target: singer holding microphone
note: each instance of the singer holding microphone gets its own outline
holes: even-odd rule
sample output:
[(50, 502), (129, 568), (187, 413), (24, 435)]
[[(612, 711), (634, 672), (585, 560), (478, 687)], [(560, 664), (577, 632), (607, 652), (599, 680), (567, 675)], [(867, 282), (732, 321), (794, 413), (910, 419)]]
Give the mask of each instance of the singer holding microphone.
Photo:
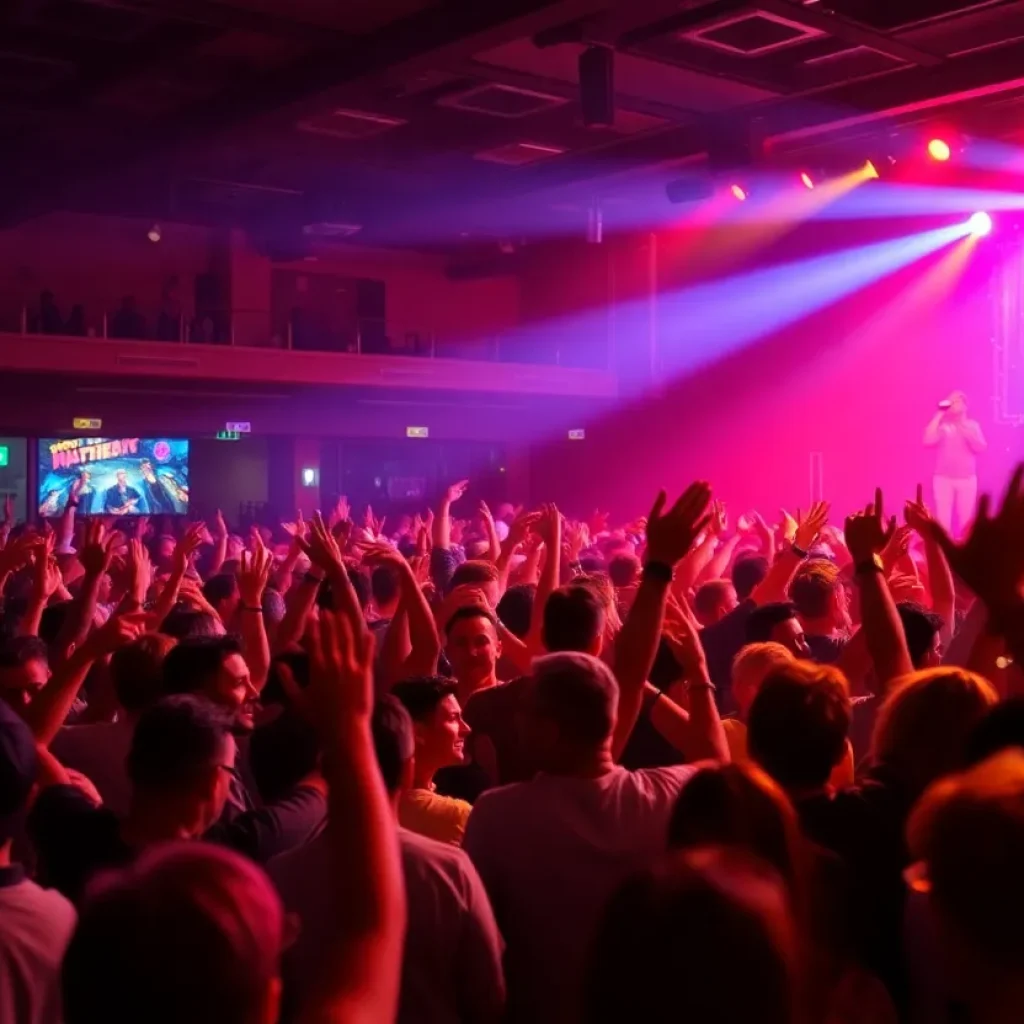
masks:
[(957, 533), (962, 533), (973, 518), (977, 497), (976, 455), (986, 449), (987, 443), (977, 421), (968, 418), (964, 393), (957, 391), (939, 403), (938, 411), (926, 428), (924, 435), (924, 445), (936, 448), (936, 462), (933, 480), (936, 519), (953, 536), (953, 521), (955, 512)]

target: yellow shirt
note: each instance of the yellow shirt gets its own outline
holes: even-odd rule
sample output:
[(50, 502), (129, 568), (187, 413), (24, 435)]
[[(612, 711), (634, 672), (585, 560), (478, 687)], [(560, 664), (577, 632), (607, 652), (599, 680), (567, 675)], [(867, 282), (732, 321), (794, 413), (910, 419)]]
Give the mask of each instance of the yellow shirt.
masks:
[(461, 800), (443, 796), (424, 789), (411, 789), (402, 794), (399, 804), (399, 821), (402, 827), (432, 839), (455, 846), (461, 846), (467, 820), (472, 808), (470, 804)]

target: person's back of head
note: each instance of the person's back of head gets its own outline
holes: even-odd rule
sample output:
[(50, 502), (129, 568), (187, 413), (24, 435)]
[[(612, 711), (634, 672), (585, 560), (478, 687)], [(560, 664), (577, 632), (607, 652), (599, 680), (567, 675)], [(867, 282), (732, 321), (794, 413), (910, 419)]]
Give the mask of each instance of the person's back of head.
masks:
[(788, 667), (775, 671), (764, 680), (750, 708), (747, 737), (750, 756), (787, 792), (795, 794), (818, 790), (825, 786), (833, 769), (845, 757), (851, 710), (846, 680), (837, 669), (794, 660)]
[(498, 604), (496, 610), (499, 619), (513, 635), (521, 639), (525, 638), (529, 632), (534, 601), (537, 589), (535, 584), (520, 584), (507, 589)]
[(872, 737), (872, 758), (900, 780), (912, 798), (941, 776), (964, 767), (968, 759), (968, 749), (973, 731), (999, 698), (987, 680), (976, 674), (953, 666), (917, 672), (901, 680), (891, 689), (878, 713)]
[(1018, 749), (1024, 753), (1024, 696), (1012, 696), (998, 702), (985, 713), (972, 730), (968, 741), (966, 755), (968, 765), (976, 765), (1003, 751)]
[(257, 1024), (277, 1020), (280, 994), (280, 957), (284, 933), (284, 916), (279, 898), (263, 872), (249, 860), (227, 849), (203, 842), (156, 846), (128, 868), (101, 876), (90, 890), (80, 912), (79, 923), (65, 955), (62, 972), (63, 1019), (68, 1024), (217, 1024)]
[(708, 581), (700, 586), (694, 596), (693, 609), (696, 617), (701, 625), (708, 626), (720, 621), (735, 605), (735, 591), (733, 585), (729, 580), (719, 579)]
[(371, 718), (371, 729), (377, 760), (387, 792), (393, 797), (408, 783), (415, 746), (413, 723), (409, 713), (401, 701), (391, 694), (385, 694), (376, 699)]
[(237, 575), (221, 572), (210, 577), (204, 584), (202, 589), (204, 598), (215, 608), (230, 607), (237, 604), (239, 596), (239, 587)]
[(498, 582), (499, 576), (497, 568), (492, 562), (481, 559), (470, 559), (460, 564), (455, 570), (451, 578), (450, 589), (454, 590), (458, 587), (463, 586), (483, 587), (489, 584)]
[(731, 676), (731, 686), (733, 699), (742, 718), (746, 717), (750, 707), (765, 678), (777, 669), (785, 669), (795, 660), (793, 654), (783, 645), (772, 642), (747, 644), (737, 653), (732, 663)]
[(111, 682), (120, 707), (129, 714), (137, 714), (151, 705), (164, 694), (163, 680), (164, 660), (176, 643), (173, 638), (161, 633), (147, 633), (116, 651), (111, 658), (109, 667)]
[(397, 571), (392, 567), (384, 565), (375, 567), (370, 577), (371, 595), (377, 610), (388, 609), (397, 601), (399, 594), (399, 577)]
[(177, 640), (223, 636), (225, 631), (223, 624), (218, 617), (209, 613), (183, 607), (175, 607), (167, 616), (161, 625), (161, 632)]
[(680, 792), (673, 809), (668, 830), (669, 849), (685, 849), (711, 845), (741, 849), (758, 858), (773, 868), (794, 895), (801, 884), (804, 854), (799, 822), (792, 804), (779, 786), (755, 765), (746, 763), (712, 766), (699, 770)]
[(614, 587), (623, 588), (632, 586), (639, 580), (641, 569), (640, 561), (635, 554), (620, 553), (611, 558), (607, 567), (607, 573)]
[(939, 665), (938, 637), (942, 627), (942, 618), (915, 602), (900, 602), (897, 606), (897, 610), (905, 636), (912, 664), (916, 670)]
[(254, 729), (249, 740), (248, 764), (261, 798), (266, 805), (286, 798), (298, 784), (318, 771), (321, 751), (316, 730), (306, 717), (293, 709), (287, 708), (273, 718)]
[(838, 627), (840, 593), (842, 589), (840, 572), (835, 564), (823, 559), (810, 559), (801, 566), (790, 585), (789, 596), (802, 622), (822, 622), (825, 629)]
[(907, 838), (917, 890), (926, 892), (941, 926), (935, 930), (944, 944), (943, 959), (960, 991), (953, 993), (973, 1011), (971, 1019), (1010, 1020), (1019, 1018), (1020, 987), (1024, 979), (1024, 935), (1019, 924), (1024, 917), (1024, 878), (1019, 867), (1024, 860), (1024, 754), (1016, 750), (1003, 752), (960, 775), (947, 776), (928, 789), (915, 807), (907, 825)]
[(747, 555), (739, 558), (734, 562), (731, 573), (731, 579), (739, 601), (747, 600), (757, 585), (762, 582), (767, 575), (769, 567), (768, 561), (764, 556), (754, 555)]
[(601, 650), (605, 625), (605, 612), (599, 600), (587, 587), (569, 585), (551, 592), (544, 607), (543, 622), (543, 642), (546, 650), (551, 653), (575, 651), (597, 655)]
[(223, 765), (228, 747), (233, 751), (232, 720), (227, 713), (204, 698), (185, 694), (163, 697), (142, 713), (135, 727), (126, 764), (128, 776), (134, 790), (156, 795), (187, 793), (194, 787), (206, 785)]
[(590, 763), (608, 749), (616, 723), (618, 703), (618, 685), (610, 669), (598, 659), (585, 653), (562, 652), (535, 659), (526, 704), (526, 716), (533, 753), (541, 770), (572, 772), (573, 765)]
[(207, 692), (220, 671), (226, 656), (242, 652), (239, 641), (233, 636), (222, 635), (213, 637), (193, 637), (182, 640), (168, 652), (164, 659), (163, 685), (165, 694), (182, 694)]
[(796, 617), (796, 609), (793, 604), (786, 602), (774, 602), (757, 607), (748, 617), (745, 629), (745, 640), (747, 644), (772, 642), (775, 628)]
[(583, 1020), (588, 1024), (603, 1024), (608, 1021), (642, 1021), (646, 1024), (692, 1021), (702, 1024), (797, 1024), (802, 1018), (803, 991), (796, 932), (784, 886), (770, 868), (736, 850), (699, 847), (676, 853), (629, 878), (609, 901), (592, 947), (585, 980)]

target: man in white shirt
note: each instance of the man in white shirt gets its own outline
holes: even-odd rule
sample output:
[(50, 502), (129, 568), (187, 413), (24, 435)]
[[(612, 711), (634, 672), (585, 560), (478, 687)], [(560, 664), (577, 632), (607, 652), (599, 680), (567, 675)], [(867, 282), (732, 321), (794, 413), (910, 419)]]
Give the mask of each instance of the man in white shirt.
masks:
[(541, 772), (533, 779), (484, 793), (473, 807), (463, 845), (481, 875), (507, 946), (505, 963), (509, 989), (508, 1020), (534, 1023), (571, 1022), (579, 1017), (580, 988), (588, 949), (608, 898), (623, 879), (665, 848), (667, 823), (676, 796), (695, 770), (688, 765), (631, 772), (616, 764), (611, 753), (620, 690), (612, 673), (602, 661), (583, 653), (560, 653), (537, 659), (524, 708), (528, 738)]
[[(398, 1024), (496, 1024), (503, 1019), (505, 995), (502, 961), (503, 944), (484, 888), (471, 862), (461, 850), (399, 828), (408, 913)], [(286, 1015), (305, 1004), (335, 918), (345, 910), (332, 904), (329, 874), (337, 866), (324, 833), (311, 843), (273, 859), (267, 867), (288, 913), (298, 918), (299, 936), (284, 957)], [(414, 747), (413, 728), (409, 714), (397, 699), (389, 695), (377, 698), (372, 724), (378, 762), (397, 817), (399, 797), (411, 784)]]
[(28, 727), (4, 702), (0, 701), (0, 1020), (7, 1024), (57, 1024), (61, 1019), (59, 988), (60, 964), (75, 926), (76, 915), (71, 903), (55, 891), (42, 889), (26, 877), (21, 866), (12, 862), (13, 835), (21, 827), (30, 794), (36, 781), (38, 766), (34, 739)]

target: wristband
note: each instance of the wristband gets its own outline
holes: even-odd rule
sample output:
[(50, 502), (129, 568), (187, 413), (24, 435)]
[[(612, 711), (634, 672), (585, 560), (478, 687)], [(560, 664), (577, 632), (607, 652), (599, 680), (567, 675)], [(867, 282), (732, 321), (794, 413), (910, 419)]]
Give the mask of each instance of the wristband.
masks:
[(715, 684), (709, 680), (705, 679), (700, 679), (692, 682), (688, 681), (684, 683), (685, 690), (688, 692), (695, 689), (706, 689), (712, 692), (717, 692), (717, 688)]
[(884, 566), (880, 557), (878, 554), (873, 554), (870, 558), (862, 561), (855, 565), (855, 575), (867, 575), (873, 573), (885, 574)]
[(642, 579), (649, 580), (665, 584), (671, 583), (673, 578), (673, 567), (663, 562), (653, 561), (648, 561), (644, 566), (642, 572)]
[(808, 556), (808, 551), (800, 547), (795, 543), (791, 543), (791, 551), (795, 554), (802, 559), (806, 559)]
[(243, 612), (253, 613), (257, 613), (262, 614), (263, 610), (261, 606), (256, 606), (240, 605), (239, 610)]

